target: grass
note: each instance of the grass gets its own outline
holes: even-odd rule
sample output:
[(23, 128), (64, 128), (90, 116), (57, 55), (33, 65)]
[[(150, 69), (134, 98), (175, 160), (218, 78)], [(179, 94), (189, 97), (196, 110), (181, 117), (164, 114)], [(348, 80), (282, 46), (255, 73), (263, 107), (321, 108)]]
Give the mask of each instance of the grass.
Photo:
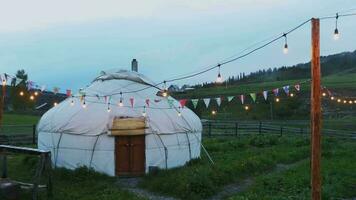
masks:
[[(79, 168), (73, 171), (61, 168), (53, 170), (53, 186), (54, 200), (64, 200), (62, 199), (71, 200), (114, 200), (121, 199), (136, 200), (143, 199), (119, 188), (115, 177), (111, 177), (91, 171), (86, 168)], [(31, 181), (37, 162), (36, 157), (24, 156), (17, 155), (17, 156), (9, 156), (9, 178), (19, 181)], [(30, 199), (30, 192), (21, 191), (21, 199)], [(46, 193), (42, 191), (40, 199), (46, 199), (45, 197)]]
[(40, 118), (39, 116), (28, 115), (10, 114), (5, 114), (3, 118), (3, 125), (0, 129), (0, 134), (4, 135), (27, 134), (31, 135), (33, 131), (33, 125), (37, 124)]
[[(293, 163), (308, 158), (310, 150), (308, 138), (287, 136), (283, 137), (271, 136), (249, 136), (240, 138), (213, 138), (204, 140), (204, 144), (214, 160), (215, 165), (211, 166), (206, 159), (192, 161), (187, 166), (171, 170), (162, 170), (156, 176), (149, 175), (144, 178), (140, 185), (145, 188), (155, 192), (161, 193), (178, 197), (184, 199), (202, 199), (207, 198), (220, 191), (224, 185), (234, 182), (238, 182), (248, 177), (263, 177), (272, 172), (276, 164), (285, 163), (283, 164)], [(340, 163), (334, 163), (335, 160), (329, 160), (336, 156), (341, 160), (346, 160), (356, 149), (356, 142), (346, 142), (328, 138), (323, 140), (323, 158), (329, 165), (335, 165), (333, 169), (340, 167), (344, 167), (339, 173), (334, 170), (333, 175), (334, 184), (328, 184), (324, 182), (324, 187), (328, 187), (328, 191), (335, 191), (328, 196), (356, 196), (355, 192), (347, 192), (344, 190), (334, 190), (342, 185), (347, 188), (352, 188), (354, 174), (355, 162), (350, 162), (349, 166), (345, 167)], [(295, 188), (295, 195), (298, 196), (298, 191), (301, 191), (309, 187), (309, 180), (307, 176), (304, 176), (305, 181), (293, 186), (292, 182), (289, 184)], [(288, 185), (284, 188), (278, 186), (281, 190), (286, 192), (279, 194), (280, 199), (285, 199), (289, 198)], [(246, 199), (261, 199), (264, 194), (253, 196), (254, 190), (250, 188), (252, 194), (246, 192)], [(294, 181), (293, 172), (288, 175), (280, 175), (280, 177)], [(299, 173), (309, 173), (309, 168), (302, 168)], [(323, 170), (323, 177), (330, 177), (329, 171)], [(256, 185), (256, 190), (263, 189), (263, 185)], [(345, 147), (340, 149), (341, 145)], [(344, 182), (343, 179), (349, 179)], [(352, 155), (351, 159), (356, 156)], [(273, 185), (275, 181), (270, 184)]]

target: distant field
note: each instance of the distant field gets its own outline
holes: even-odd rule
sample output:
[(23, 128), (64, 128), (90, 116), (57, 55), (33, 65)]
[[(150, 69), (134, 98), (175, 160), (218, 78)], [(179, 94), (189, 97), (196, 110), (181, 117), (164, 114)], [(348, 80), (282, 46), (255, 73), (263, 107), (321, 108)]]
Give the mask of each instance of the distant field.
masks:
[(29, 115), (13, 114), (5, 114), (3, 120), (3, 124), (6, 125), (30, 125), (37, 124), (40, 118), (40, 116)]

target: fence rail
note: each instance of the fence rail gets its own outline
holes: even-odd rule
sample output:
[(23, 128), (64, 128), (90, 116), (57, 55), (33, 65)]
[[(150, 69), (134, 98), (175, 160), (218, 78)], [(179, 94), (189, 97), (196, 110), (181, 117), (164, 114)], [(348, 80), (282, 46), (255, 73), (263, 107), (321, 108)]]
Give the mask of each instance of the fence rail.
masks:
[(0, 144), (22, 145), (25, 144), (36, 144), (37, 142), (36, 129), (36, 125), (31, 125), (25, 124), (27, 125), (2, 125), (0, 128)]
[[(266, 122), (260, 121), (222, 121), (206, 120), (202, 120), (203, 130), (203, 136), (234, 136), (243, 135), (255, 133), (256, 134), (277, 134), (281, 136), (285, 134), (295, 134), (303, 136), (308, 136), (310, 133), (310, 129), (306, 127), (299, 127), (301, 128), (286, 125), (274, 124), (270, 121)], [(323, 129), (322, 134), (326, 136), (344, 138), (349, 138), (356, 139), (356, 132), (343, 130), (339, 130)]]

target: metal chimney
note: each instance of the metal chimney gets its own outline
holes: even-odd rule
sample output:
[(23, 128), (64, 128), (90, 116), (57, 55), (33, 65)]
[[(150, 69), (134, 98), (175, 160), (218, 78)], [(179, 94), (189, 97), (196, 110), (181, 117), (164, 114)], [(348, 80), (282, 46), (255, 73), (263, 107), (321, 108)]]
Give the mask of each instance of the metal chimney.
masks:
[(131, 63), (131, 70), (133, 71), (138, 72), (138, 63), (136, 59), (133, 59)]

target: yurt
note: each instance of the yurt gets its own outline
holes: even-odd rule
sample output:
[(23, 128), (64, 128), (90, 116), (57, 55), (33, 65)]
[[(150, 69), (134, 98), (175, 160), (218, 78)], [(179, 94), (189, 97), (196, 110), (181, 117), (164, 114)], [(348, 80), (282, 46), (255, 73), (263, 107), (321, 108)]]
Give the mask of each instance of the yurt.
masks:
[(52, 108), (43, 115), (37, 127), (38, 137), (38, 148), (51, 151), (53, 166), (73, 169), (84, 166), (112, 176), (132, 176), (148, 173), (150, 169), (167, 169), (181, 166), (192, 159), (200, 157), (202, 126), (199, 117), (186, 107), (181, 107), (180, 102), (165, 94), (151, 81), (143, 75), (134, 71), (116, 70), (118, 71), (101, 72), (99, 76), (93, 80), (91, 84)]

